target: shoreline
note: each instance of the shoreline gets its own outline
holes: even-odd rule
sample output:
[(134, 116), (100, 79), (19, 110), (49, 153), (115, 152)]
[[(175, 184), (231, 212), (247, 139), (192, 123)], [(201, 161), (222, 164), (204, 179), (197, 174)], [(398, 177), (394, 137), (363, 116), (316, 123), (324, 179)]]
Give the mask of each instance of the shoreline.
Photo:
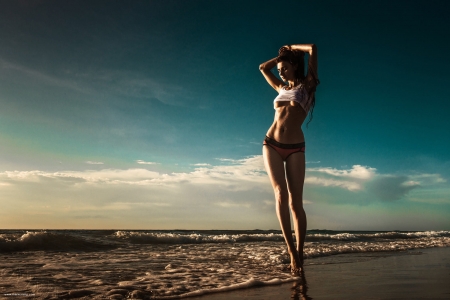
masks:
[(305, 261), (304, 278), (290, 283), (242, 289), (185, 298), (191, 300), (217, 300), (240, 299), (258, 300), (287, 299), (387, 299), (450, 299), (450, 291), (450, 247), (411, 250), (404, 252), (386, 252), (343, 254), (316, 259), (309, 264)]

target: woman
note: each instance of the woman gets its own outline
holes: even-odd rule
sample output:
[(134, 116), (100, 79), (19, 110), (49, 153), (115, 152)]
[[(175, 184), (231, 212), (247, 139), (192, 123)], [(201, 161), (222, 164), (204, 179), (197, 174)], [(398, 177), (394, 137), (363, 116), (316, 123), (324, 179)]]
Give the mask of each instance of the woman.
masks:
[[(303, 188), (305, 173), (305, 145), (304, 136), (301, 126), (310, 111), (310, 122), (312, 118), (312, 110), (315, 104), (315, 93), (316, 87), (319, 83), (317, 69), (317, 47), (313, 44), (296, 44), (280, 48), (278, 57), (272, 59), (260, 65), (260, 69), (267, 82), (280, 94), (274, 99), (275, 117), (274, 122), (267, 132), (263, 145), (263, 156), (266, 170), (270, 178), (274, 190), (276, 202), (276, 211), (287, 246), (291, 261), (291, 272), (296, 275), (301, 272), (303, 264), (303, 249), (306, 232), (307, 223), (302, 201)], [(297, 245), (294, 245), (290, 221), (289, 206), (291, 209)], [(304, 75), (304, 52), (309, 53), (307, 76)], [(282, 80), (278, 79), (270, 70), (276, 66)]]

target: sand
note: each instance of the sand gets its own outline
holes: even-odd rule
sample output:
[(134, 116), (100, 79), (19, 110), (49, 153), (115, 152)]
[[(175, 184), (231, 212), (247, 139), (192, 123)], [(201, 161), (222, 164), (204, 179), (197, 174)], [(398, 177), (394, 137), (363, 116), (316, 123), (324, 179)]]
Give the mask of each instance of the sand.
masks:
[(400, 252), (357, 254), (347, 254), (328, 257), (321, 259), (315, 259), (313, 265), (306, 262), (304, 276), (306, 283), (302, 280), (292, 283), (273, 286), (267, 286), (187, 298), (191, 300), (218, 300), (241, 299), (261, 300), (268, 299), (312, 299), (316, 300), (321, 299), (450, 299), (450, 248), (432, 248)]
[[(391, 252), (367, 252), (336, 255), (305, 260), (304, 278), (289, 283), (213, 293), (198, 297), (184, 298), (190, 300), (213, 300), (246, 299), (254, 300), (303, 299), (450, 299), (450, 247)], [(131, 263), (129, 249), (124, 252), (125, 259), (121, 258), (120, 253), (114, 253), (114, 259), (102, 252), (37, 252), (32, 255), (27, 252), (22, 253), (16, 252), (2, 255), (4, 269), (0, 268), (0, 299), (58, 299), (62, 298), (95, 299), (123, 299), (128, 297), (144, 299), (149, 296), (139, 288), (141, 281), (135, 279), (143, 273), (136, 269), (136, 265), (131, 266), (129, 271), (125, 266)], [(152, 260), (147, 253), (134, 253), (132, 257), (145, 269), (148, 267), (145, 259)], [(248, 282), (261, 284), (257, 275), (254, 280), (247, 278)], [(44, 254), (45, 261), (39, 257), (39, 253)], [(185, 279), (176, 274), (180, 280)], [(97, 263), (104, 259), (101, 265)], [(250, 285), (244, 283), (240, 286)], [(144, 290), (149, 289), (145, 285)], [(294, 279), (288, 276), (289, 280)]]

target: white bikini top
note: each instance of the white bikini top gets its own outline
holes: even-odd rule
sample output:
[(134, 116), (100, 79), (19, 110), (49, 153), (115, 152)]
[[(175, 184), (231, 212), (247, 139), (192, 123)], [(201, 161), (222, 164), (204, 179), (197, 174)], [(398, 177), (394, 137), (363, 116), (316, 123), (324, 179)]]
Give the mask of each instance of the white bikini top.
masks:
[(313, 97), (310, 96), (304, 84), (301, 84), (289, 90), (284, 89), (287, 86), (284, 86), (280, 89), (279, 94), (274, 100), (274, 108), (276, 108), (275, 106), (275, 102), (284, 101), (294, 101), (300, 104), (305, 111), (307, 113), (308, 113), (311, 105), (312, 99)]

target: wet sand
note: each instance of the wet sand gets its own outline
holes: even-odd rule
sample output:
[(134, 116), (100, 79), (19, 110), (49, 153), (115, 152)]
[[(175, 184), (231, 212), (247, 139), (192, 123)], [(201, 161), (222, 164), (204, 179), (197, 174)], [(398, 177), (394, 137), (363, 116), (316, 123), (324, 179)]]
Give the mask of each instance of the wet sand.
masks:
[(304, 278), (296, 282), (272, 286), (267, 286), (187, 298), (191, 300), (218, 300), (241, 299), (259, 300), (296, 299), (432, 299), (450, 299), (450, 247), (414, 250), (403, 252), (399, 252), (337, 255), (314, 260), (314, 264), (309, 264), (306, 260)]
[[(230, 259), (220, 260), (219, 251), (229, 251), (229, 248), (220, 250), (220, 245), (208, 245), (208, 250), (201, 245), (192, 245), (188, 248), (193, 252), (197, 246), (203, 251), (215, 251), (216, 257), (214, 261), (206, 260), (196, 251), (195, 256), (198, 260), (194, 265), (196, 271), (187, 272), (174, 267), (186, 257), (180, 254), (179, 246), (160, 246), (166, 251), (165, 256), (157, 259), (148, 252), (148, 247), (132, 246), (104, 251), (30, 251), (5, 253), (0, 256), (2, 263), (0, 267), (0, 299), (130, 299), (153, 299), (159, 296), (169, 299), (176, 299), (179, 285), (202, 282), (201, 288), (190, 294), (210, 293), (202, 296), (183, 298), (192, 300), (267, 299), (274, 300), (285, 299), (450, 299), (450, 247), (390, 252), (362, 252), (328, 256), (305, 260), (305, 270), (302, 278), (294, 278), (270, 265), (258, 269), (254, 264), (259, 261), (254, 259), (242, 260), (235, 266), (230, 265)], [(250, 251), (255, 250), (250, 244), (244, 244), (236, 249)], [(218, 272), (218, 268), (227, 264), (229, 269), (226, 274)], [(180, 292), (185, 296), (190, 293), (186, 288)], [(263, 286), (263, 280), (267, 276), (275, 280), (266, 280)], [(244, 252), (244, 257), (248, 257), (250, 253)]]

